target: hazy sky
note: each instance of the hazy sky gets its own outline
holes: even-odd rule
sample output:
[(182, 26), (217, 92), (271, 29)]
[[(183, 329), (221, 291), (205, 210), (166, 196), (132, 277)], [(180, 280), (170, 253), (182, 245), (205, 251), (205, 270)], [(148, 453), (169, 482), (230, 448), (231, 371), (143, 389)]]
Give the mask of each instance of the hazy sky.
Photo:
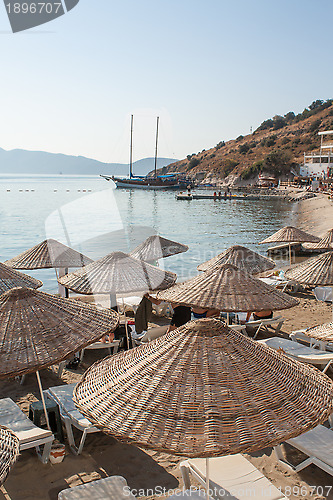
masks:
[(87, 156), (109, 162), (128, 162), (130, 114), (134, 113), (134, 160), (154, 154), (155, 116), (160, 115), (159, 155), (177, 158), (215, 146), (220, 141), (248, 134), (251, 126), (255, 129), (263, 120), (289, 111), (300, 112), (314, 100), (333, 98), (332, 33), (330, 27), (333, 9), (332, 0), (82, 0), (70, 12), (54, 21), (29, 31), (12, 34), (4, 5), (0, 5), (1, 80), (0, 107), (0, 147), (7, 149), (21, 148)]

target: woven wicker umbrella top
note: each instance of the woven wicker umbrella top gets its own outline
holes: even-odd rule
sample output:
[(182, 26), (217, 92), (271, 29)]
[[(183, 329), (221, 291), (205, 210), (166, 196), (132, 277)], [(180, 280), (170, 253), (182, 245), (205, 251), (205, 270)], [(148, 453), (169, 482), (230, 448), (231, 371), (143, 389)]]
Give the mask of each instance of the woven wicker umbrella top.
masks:
[(286, 309), (297, 305), (299, 301), (294, 298), (257, 279), (229, 264), (210, 270), (185, 282), (177, 284), (165, 291), (158, 293), (158, 298), (164, 300), (171, 302), (178, 303), (194, 307), (199, 307), (211, 309), (216, 309), (227, 312), (238, 311), (250, 311), (277, 310)]
[(312, 338), (326, 342), (333, 342), (333, 322), (332, 322), (324, 324), (320, 325), (319, 325), (309, 328), (308, 329), (304, 331), (304, 334)]
[(17, 436), (9, 429), (3, 426), (0, 426), (0, 485), (3, 484), (8, 474), (11, 467), (15, 462), (19, 454), (19, 440)]
[(87, 257), (73, 249), (53, 239), (48, 239), (23, 252), (17, 256), (5, 262), (9, 266), (16, 269), (32, 269), (55, 268), (64, 268), (81, 267), (92, 262), (92, 259)]
[(196, 267), (200, 271), (205, 271), (224, 264), (230, 264), (234, 265), (240, 269), (248, 272), (252, 274), (257, 274), (275, 268), (275, 262), (243, 246), (236, 245), (229, 248), (225, 251), (217, 256)]
[(323, 237), (319, 242), (315, 243), (304, 243), (304, 245), (303, 245), (305, 249), (310, 249), (317, 250), (315, 249), (322, 250), (333, 250), (333, 229), (330, 229)]
[(57, 363), (86, 346), (101, 338), (104, 334), (114, 330), (118, 323), (118, 314), (111, 310), (99, 310), (95, 307), (77, 300), (65, 299), (39, 291), (23, 288), (15, 288), (0, 296), (0, 379), (32, 372)]
[(132, 350), (108, 357), (90, 367), (74, 390), (74, 400), (79, 409), (99, 428), (121, 440), (145, 447), (191, 457), (208, 457), (241, 452), (249, 452), (271, 446), (307, 431), (326, 419), (333, 410), (333, 384), (330, 379), (312, 367), (295, 361), (232, 330), (218, 320), (205, 319), (188, 323), (156, 340)]
[(40, 288), (43, 284), (42, 282), (34, 278), (13, 269), (2, 263), (0, 263), (0, 294), (1, 294), (13, 288), (18, 287)]
[(164, 238), (158, 235), (152, 235), (134, 249), (129, 255), (140, 260), (148, 261), (152, 261), (156, 260), (177, 254), (187, 251), (189, 247), (180, 243)]
[(321, 239), (300, 229), (290, 226), (286, 226), (264, 240), (259, 243), (261, 244), (279, 242), (317, 242)]
[(312, 257), (285, 272), (285, 278), (292, 279), (301, 283), (317, 286), (333, 285), (333, 250), (322, 254), (318, 256)]
[(139, 260), (132, 257), (122, 252), (113, 252), (89, 265), (78, 270), (59, 279), (59, 283), (73, 291), (84, 294), (105, 293), (126, 293), (138, 291), (158, 290), (162, 290), (174, 284), (176, 280), (176, 274), (168, 272)]

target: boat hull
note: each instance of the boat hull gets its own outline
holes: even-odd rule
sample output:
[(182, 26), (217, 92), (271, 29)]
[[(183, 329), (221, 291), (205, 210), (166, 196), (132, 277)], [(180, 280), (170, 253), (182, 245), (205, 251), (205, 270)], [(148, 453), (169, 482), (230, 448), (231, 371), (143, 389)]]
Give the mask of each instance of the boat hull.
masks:
[(134, 189), (157, 190), (173, 190), (184, 189), (185, 185), (184, 183), (174, 182), (166, 182), (160, 181), (153, 179), (149, 180), (145, 179), (133, 180), (135, 179), (122, 179), (113, 177), (112, 179), (115, 184), (117, 188)]

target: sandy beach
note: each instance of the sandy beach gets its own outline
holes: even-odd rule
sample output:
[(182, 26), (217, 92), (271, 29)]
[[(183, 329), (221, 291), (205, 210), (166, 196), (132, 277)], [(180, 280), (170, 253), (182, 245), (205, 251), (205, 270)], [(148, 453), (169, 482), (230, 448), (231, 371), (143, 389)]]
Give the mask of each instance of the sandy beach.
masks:
[[(125, 477), (130, 487), (137, 490), (143, 500), (164, 500), (168, 495), (159, 495), (159, 488), (165, 492), (183, 487), (179, 466), (180, 458), (172, 455), (149, 451), (121, 443), (102, 433), (89, 434), (82, 454), (74, 457), (67, 446), (65, 459), (62, 463), (53, 465), (44, 465), (38, 460), (34, 449), (23, 451), (5, 483), (0, 489), (0, 500), (56, 500), (59, 492), (63, 489), (113, 475), (120, 475)], [(298, 473), (289, 472), (278, 464), (274, 451), (270, 448), (246, 456), (264, 475), (290, 499), (333, 499), (333, 493), (325, 494), (333, 482), (333, 477), (312, 465)], [(297, 307), (280, 312), (286, 320), (283, 325), (281, 335), (286, 336), (293, 330), (332, 321), (332, 305), (317, 301), (312, 293), (302, 291), (294, 294), (301, 301)], [(295, 211), (295, 225), (321, 237), (333, 225), (333, 201), (322, 195), (318, 197), (298, 202)], [(28, 412), (30, 403), (40, 398), (35, 374), (29, 374), (23, 386), (14, 380), (0, 382), (1, 398), (10, 397), (17, 402), (23, 411)], [(64, 370), (62, 378), (58, 378), (50, 369), (41, 371), (43, 388), (69, 383), (78, 382), (84, 372), (93, 362), (101, 357), (101, 352), (87, 351), (83, 361), (77, 370)], [(300, 455), (287, 446), (286, 450), (291, 461), (300, 460)], [(332, 369), (328, 374), (332, 377)]]

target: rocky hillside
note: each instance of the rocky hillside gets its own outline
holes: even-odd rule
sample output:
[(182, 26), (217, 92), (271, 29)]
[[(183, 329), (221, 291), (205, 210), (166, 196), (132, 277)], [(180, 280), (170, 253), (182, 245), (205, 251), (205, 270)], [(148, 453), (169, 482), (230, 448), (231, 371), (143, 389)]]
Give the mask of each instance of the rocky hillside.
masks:
[(297, 172), (298, 166), (303, 163), (304, 152), (309, 152), (318, 149), (320, 145), (319, 131), (333, 129), (333, 100), (316, 100), (301, 113), (296, 116), (292, 111), (283, 116), (277, 115), (270, 119), (266, 120), (250, 135), (237, 137), (236, 139), (225, 142), (221, 140), (214, 148), (190, 155), (186, 158), (161, 169), (161, 173), (173, 171), (182, 171), (194, 178), (200, 179), (204, 178), (205, 182), (212, 181), (228, 184), (242, 184), (254, 182), (260, 172), (266, 172), (279, 177), (288, 177), (291, 171)]

